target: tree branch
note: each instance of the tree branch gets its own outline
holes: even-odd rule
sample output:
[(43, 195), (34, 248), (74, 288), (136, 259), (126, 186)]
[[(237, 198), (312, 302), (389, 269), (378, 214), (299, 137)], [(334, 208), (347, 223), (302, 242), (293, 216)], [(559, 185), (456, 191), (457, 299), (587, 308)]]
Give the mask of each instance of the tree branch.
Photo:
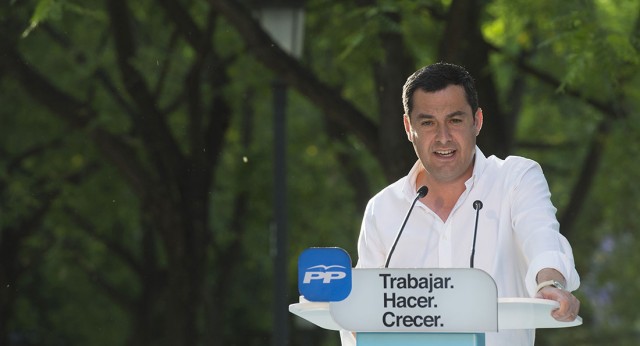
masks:
[(135, 57), (136, 49), (132, 34), (130, 13), (125, 0), (111, 0), (106, 2), (110, 17), (117, 58), (117, 64), (126, 89), (138, 107), (138, 112), (133, 115), (134, 124), (144, 140), (150, 153), (150, 159), (156, 164), (156, 173), (168, 174), (164, 181), (180, 181), (176, 178), (180, 173), (176, 171), (185, 168), (184, 159), (176, 142), (164, 120), (164, 116), (157, 107), (157, 101), (153, 96), (146, 84), (143, 75), (131, 64)]
[[(203, 109), (201, 84), (204, 67), (212, 48), (212, 33), (217, 21), (212, 11), (208, 15), (207, 24), (205, 29), (201, 30), (181, 4), (176, 1), (170, 0), (159, 0), (160, 4), (164, 7), (167, 15), (176, 26), (178, 34), (186, 40), (196, 53), (195, 59), (188, 72), (184, 81), (186, 93), (186, 98), (189, 117), (190, 119), (188, 127), (190, 147), (191, 154), (195, 154), (202, 149), (203, 143), (201, 132), (203, 119)], [(217, 60), (214, 54), (213, 60)]]
[(33, 69), (14, 49), (11, 45), (0, 36), (0, 46), (3, 52), (0, 56), (0, 62), (9, 67), (9, 71), (14, 75), (21, 85), (32, 97), (55, 115), (77, 130), (85, 130), (94, 141), (99, 149), (104, 152), (121, 171), (134, 190), (140, 194), (145, 191), (141, 188), (147, 184), (145, 169), (140, 166), (133, 149), (116, 137), (90, 122), (97, 116), (95, 111), (86, 105), (60, 90), (41, 74)]
[[(611, 101), (605, 102), (586, 96), (578, 90), (566, 86), (562, 89), (564, 93), (570, 96), (581, 100), (611, 119), (618, 120), (623, 119), (627, 117), (626, 111), (617, 105), (617, 103)], [(522, 71), (542, 82), (556, 89), (562, 86), (563, 84), (560, 80), (550, 74), (535, 67), (529, 63), (524, 59), (513, 58), (505, 54), (502, 49), (491, 44), (487, 43), (493, 51), (500, 53), (512, 62)]]
[(574, 184), (568, 204), (560, 218), (560, 223), (562, 232), (568, 239), (573, 234), (575, 222), (582, 207), (592, 187), (592, 182), (596, 175), (602, 157), (611, 128), (611, 120), (603, 119), (600, 123), (590, 142), (589, 148), (581, 167), (579, 176)]
[(71, 208), (65, 206), (65, 212), (76, 225), (87, 234), (102, 244), (112, 252), (113, 254), (118, 256), (123, 262), (127, 264), (129, 268), (137, 274), (140, 278), (144, 278), (144, 272), (140, 264), (133, 254), (120, 243), (108, 238), (97, 231), (94, 224)]
[[(110, 298), (124, 309), (130, 311), (135, 305), (135, 300), (122, 292), (124, 291), (117, 288), (107, 280), (104, 277), (101, 272), (89, 267), (85, 262), (85, 259), (78, 255), (74, 255), (76, 263), (86, 275), (89, 282), (93, 283), (97, 287), (104, 292), (106, 296)], [(77, 253), (76, 249), (74, 249), (73, 253)]]
[(378, 126), (363, 114), (352, 104), (343, 99), (339, 92), (325, 85), (309, 72), (294, 58), (286, 53), (279, 47), (250, 15), (251, 11), (243, 6), (240, 2), (233, 0), (209, 0), (210, 4), (224, 16), (230, 24), (234, 26), (243, 39), (249, 50), (258, 60), (274, 72), (281, 79), (304, 95), (329, 117), (351, 131), (369, 150), (374, 155), (379, 155)]

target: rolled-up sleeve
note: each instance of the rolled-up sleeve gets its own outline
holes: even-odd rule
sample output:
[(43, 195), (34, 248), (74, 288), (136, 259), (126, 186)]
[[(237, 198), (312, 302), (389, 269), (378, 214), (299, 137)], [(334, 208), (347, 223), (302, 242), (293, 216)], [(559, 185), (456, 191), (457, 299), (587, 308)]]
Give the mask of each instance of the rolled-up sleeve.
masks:
[(528, 165), (524, 168), (519, 177), (519, 181), (512, 192), (512, 219), (515, 232), (523, 253), (528, 263), (528, 267), (525, 279), (525, 284), (530, 297), (535, 295), (537, 286), (536, 277), (539, 271), (546, 268), (551, 268), (560, 272), (564, 277), (567, 283), (566, 288), (572, 292), (579, 287), (580, 279), (575, 267), (572, 249), (568, 241), (559, 231), (560, 226), (555, 215), (556, 209), (550, 201), (551, 196), (549, 188), (540, 166), (532, 160)]

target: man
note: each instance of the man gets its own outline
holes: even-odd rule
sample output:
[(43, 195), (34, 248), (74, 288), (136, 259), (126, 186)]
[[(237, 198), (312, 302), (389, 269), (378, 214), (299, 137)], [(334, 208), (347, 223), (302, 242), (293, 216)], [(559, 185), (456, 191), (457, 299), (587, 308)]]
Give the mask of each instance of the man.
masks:
[[(428, 186), (428, 194), (417, 203), (390, 260), (389, 267), (416, 268), (452, 268), (469, 267), (476, 216), (474, 201), (482, 201), (483, 207), (479, 213), (474, 267), (487, 271), (496, 282), (499, 297), (534, 297), (555, 300), (561, 305), (551, 313), (558, 321), (573, 321), (579, 312), (579, 302), (570, 292), (578, 288), (580, 279), (576, 270), (570, 245), (560, 233), (547, 182), (539, 165), (531, 160), (512, 155), (504, 160), (492, 156), (487, 158), (475, 144), (482, 127), (484, 115), (479, 107), (473, 79), (463, 67), (445, 63), (437, 63), (418, 70), (407, 80), (403, 90), (404, 126), (408, 140), (412, 143), (418, 159), (407, 176), (385, 188), (370, 200), (366, 208), (358, 244), (358, 268), (383, 268), (404, 217), (421, 186)], [(486, 345), (534, 345), (534, 330), (514, 330), (486, 334)], [(342, 333), (345, 344), (350, 335)]]

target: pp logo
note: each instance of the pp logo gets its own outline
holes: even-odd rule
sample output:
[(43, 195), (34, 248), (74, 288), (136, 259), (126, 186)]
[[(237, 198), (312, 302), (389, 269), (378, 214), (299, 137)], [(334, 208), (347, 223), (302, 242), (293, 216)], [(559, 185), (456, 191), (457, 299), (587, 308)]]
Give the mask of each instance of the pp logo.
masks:
[(298, 262), (298, 285), (300, 294), (310, 301), (320, 301), (324, 302), (344, 300), (350, 293), (352, 285), (351, 270), (351, 260), (347, 252), (340, 248), (310, 248), (301, 253)]
[[(325, 284), (331, 283), (331, 280), (335, 280), (344, 279), (347, 275), (344, 271), (346, 267), (339, 265), (333, 265), (329, 266), (321, 265), (316, 265), (318, 266), (309, 267), (305, 273), (303, 283), (306, 284), (310, 284), (312, 280), (322, 280), (322, 283)], [(322, 271), (314, 271), (316, 270), (324, 270)]]

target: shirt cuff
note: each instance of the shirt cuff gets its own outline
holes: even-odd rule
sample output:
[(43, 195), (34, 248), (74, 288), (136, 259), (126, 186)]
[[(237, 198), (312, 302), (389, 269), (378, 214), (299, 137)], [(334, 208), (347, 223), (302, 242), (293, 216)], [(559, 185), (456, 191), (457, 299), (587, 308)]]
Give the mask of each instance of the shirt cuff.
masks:
[(530, 263), (525, 279), (526, 287), (528, 292), (531, 297), (535, 296), (537, 292), (536, 289), (538, 284), (536, 278), (540, 270), (547, 268), (555, 269), (563, 275), (566, 281), (566, 289), (571, 292), (575, 290), (579, 287), (580, 281), (579, 277), (572, 259), (560, 252), (552, 251), (548, 251), (536, 256)]

